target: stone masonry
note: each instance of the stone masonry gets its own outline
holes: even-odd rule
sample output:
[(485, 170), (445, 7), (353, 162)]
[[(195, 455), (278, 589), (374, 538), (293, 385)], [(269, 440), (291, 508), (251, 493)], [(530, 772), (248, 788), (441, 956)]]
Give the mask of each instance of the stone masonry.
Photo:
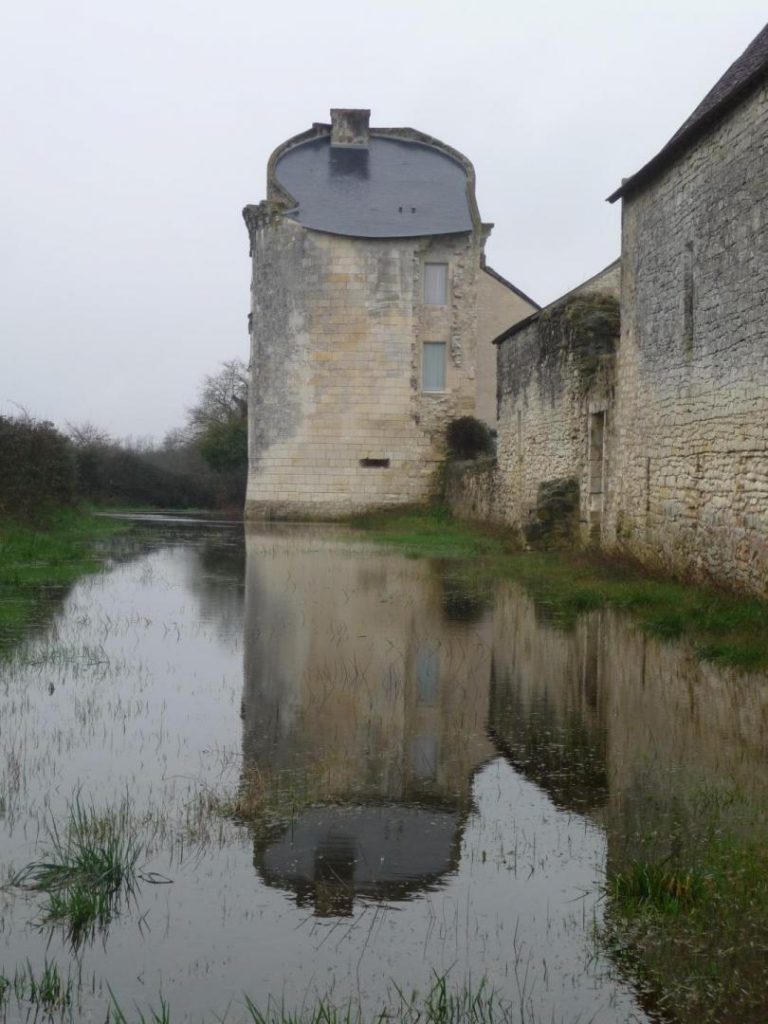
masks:
[(604, 542), (608, 548), (622, 550), (676, 573), (725, 583), (768, 596), (768, 85), (764, 83), (657, 175), (623, 195), (622, 333), (617, 362), (614, 465), (606, 507)]
[(617, 261), (573, 291), (504, 332), (496, 340), (498, 351), (498, 435), (497, 458), (448, 468), (446, 475), (446, 498), (455, 513), (466, 518), (491, 520), (515, 527), (522, 543), (541, 545), (589, 540), (599, 534), (607, 469), (607, 414), (613, 398), (614, 353), (619, 331), (618, 302), (620, 267)]
[[(494, 373), (490, 360), (479, 361), (478, 346), (484, 343), (492, 352), (491, 337), (479, 337), (478, 294), (483, 248), (490, 226), (481, 224), (474, 198), (474, 175), (469, 161), (435, 140), (409, 129), (370, 129), (371, 154), (366, 153), (367, 111), (332, 111), (336, 125), (319, 125), (279, 148), (270, 162), (268, 200), (244, 211), (252, 249), (252, 342), (247, 517), (334, 518), (373, 508), (426, 501), (435, 489), (445, 451), (445, 427), (452, 418), (478, 413), (478, 372)], [(301, 221), (303, 208), (279, 181), (281, 159), (303, 144), (312, 160), (326, 159), (321, 148), (333, 130), (340, 141), (331, 143), (330, 164), (352, 191), (334, 215), (333, 196), (319, 205), (318, 222), (336, 215), (344, 227), (318, 230)], [(384, 172), (376, 164), (396, 145), (400, 159), (439, 160), (437, 170), (450, 176), (443, 204), (400, 198), (414, 194), (408, 181), (391, 183), (392, 193), (375, 191)], [(424, 342), (445, 343), (444, 386), (427, 390), (423, 380)], [(489, 278), (482, 286), (500, 289), (502, 308), (514, 319), (527, 315), (536, 306), (510, 286)], [(445, 302), (426, 304), (424, 276), (428, 262), (447, 267)], [(325, 182), (311, 167), (306, 173), (306, 219), (311, 222), (313, 191)], [(392, 227), (371, 219), (382, 212), (395, 221)], [(360, 202), (360, 228), (347, 223)], [(421, 210), (428, 233), (419, 233)], [(457, 173), (462, 184), (451, 192)]]
[[(457, 514), (511, 523), (527, 545), (561, 540), (596, 543), (678, 576), (717, 583), (768, 598), (768, 25), (724, 74), (663, 149), (609, 198), (623, 201), (619, 336), (608, 338), (609, 296), (618, 294), (619, 266), (503, 333), (498, 339), (498, 461), (448, 469), (446, 495)], [(578, 320), (585, 324), (599, 312), (604, 324), (598, 331), (573, 330)], [(586, 308), (597, 290), (603, 292), (603, 310)]]

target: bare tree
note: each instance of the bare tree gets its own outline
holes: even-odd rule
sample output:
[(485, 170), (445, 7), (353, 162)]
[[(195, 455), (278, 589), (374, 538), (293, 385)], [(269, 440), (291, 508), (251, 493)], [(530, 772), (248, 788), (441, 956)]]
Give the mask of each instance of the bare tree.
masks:
[(100, 446), (108, 446), (114, 442), (107, 432), (88, 421), (78, 424), (66, 421), (66, 434), (76, 448), (82, 448)]
[(188, 410), (189, 421), (194, 433), (203, 433), (209, 428), (215, 425), (226, 425), (234, 419), (243, 419), (247, 418), (248, 398), (248, 368), (242, 359), (236, 358), (222, 362), (222, 369), (217, 374), (206, 375), (200, 388), (198, 402)]

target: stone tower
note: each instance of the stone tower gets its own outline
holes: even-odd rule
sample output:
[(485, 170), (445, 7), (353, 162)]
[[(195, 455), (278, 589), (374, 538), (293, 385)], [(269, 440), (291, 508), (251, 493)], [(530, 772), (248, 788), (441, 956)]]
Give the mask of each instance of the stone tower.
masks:
[[(423, 501), (430, 496), (445, 449), (445, 428), (450, 419), (477, 412), (478, 375), (494, 374), (494, 352), (489, 339), (479, 354), (477, 297), (484, 243), (491, 226), (481, 224), (476, 202), (474, 170), (464, 155), (413, 129), (369, 128), (369, 110), (331, 110), (331, 124), (320, 124), (280, 145), (269, 158), (266, 201), (244, 208), (252, 255), (251, 374), (247, 518), (334, 518), (378, 507)], [(521, 308), (507, 322), (532, 311), (516, 290), (500, 279)]]

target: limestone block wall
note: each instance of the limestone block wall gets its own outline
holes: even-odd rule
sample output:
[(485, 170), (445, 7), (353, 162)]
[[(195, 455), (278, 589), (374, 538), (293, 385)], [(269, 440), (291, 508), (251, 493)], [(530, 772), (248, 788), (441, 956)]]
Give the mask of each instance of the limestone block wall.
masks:
[(484, 267), (478, 278), (478, 331), (477, 354), (478, 378), (476, 416), (484, 421), (492, 428), (497, 428), (497, 359), (496, 346), (492, 343), (503, 331), (533, 313), (538, 307), (513, 288), (493, 271)]
[[(373, 507), (424, 501), (431, 495), (445, 448), (445, 426), (451, 418), (475, 413), (476, 393), (477, 278), (482, 244), (481, 232), (399, 239), (364, 239), (313, 232), (282, 216), (276, 204), (263, 203), (249, 221), (253, 259), (252, 298), (252, 373), (250, 403), (249, 476), (245, 515), (287, 518), (337, 517)], [(421, 380), (422, 344), (426, 341), (445, 341), (447, 348), (445, 392), (424, 393)], [(449, 264), (449, 303), (445, 306), (424, 306), (422, 276), (425, 259)]]
[(519, 530), (524, 542), (534, 544), (563, 540), (587, 541), (599, 532), (610, 461), (609, 428), (613, 387), (614, 349), (618, 334), (618, 267), (614, 264), (606, 273), (542, 311), (499, 344), (498, 363), (499, 418), (498, 433), (498, 507), (504, 520)]
[(604, 527), (604, 542), (672, 571), (723, 582), (764, 595), (768, 594), (768, 158), (768, 88), (765, 84), (655, 180), (624, 199), (623, 228), (622, 333), (617, 365), (614, 465)]
[(504, 523), (504, 508), (501, 500), (500, 475), (496, 457), (482, 457), (471, 461), (447, 462), (444, 471), (444, 499), (447, 506), (457, 518), (473, 521)]

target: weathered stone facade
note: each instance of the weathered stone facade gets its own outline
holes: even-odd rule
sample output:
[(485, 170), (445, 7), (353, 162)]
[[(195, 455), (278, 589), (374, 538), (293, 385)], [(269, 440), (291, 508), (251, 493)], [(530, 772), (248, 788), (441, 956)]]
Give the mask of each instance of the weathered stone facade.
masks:
[[(359, 165), (339, 164), (338, 177), (353, 191), (334, 213), (335, 194), (311, 207), (317, 185), (313, 164), (306, 172), (306, 213), (280, 182), (281, 160), (296, 149), (326, 145), (333, 126), (320, 125), (279, 148), (270, 160), (268, 201), (244, 211), (253, 257), (251, 326), (252, 346), (247, 517), (332, 518), (372, 508), (427, 500), (435, 488), (445, 451), (445, 428), (450, 419), (478, 412), (479, 373), (494, 373), (492, 363), (477, 356), (481, 343), (492, 351), (491, 336), (480, 337), (477, 303), (483, 248), (490, 226), (481, 224), (474, 198), (474, 174), (468, 160), (438, 142), (409, 129), (370, 129), (370, 140), (385, 146), (417, 147), (416, 159), (438, 160), (437, 169), (450, 175), (442, 203), (413, 199), (409, 180), (389, 182), (390, 192), (376, 192), (376, 160), (383, 160), (381, 146), (370, 153), (352, 152)], [(340, 142), (330, 144), (330, 168), (351, 150), (366, 150), (367, 118), (346, 116), (365, 112), (335, 111)], [(423, 373), (424, 345), (431, 342), (445, 345), (444, 378), (440, 387), (426, 387)], [(424, 278), (428, 263), (447, 268), (444, 301), (427, 303)], [(510, 299), (502, 304), (506, 315), (526, 316), (535, 306), (512, 289), (492, 280)], [(358, 226), (349, 204), (361, 203)], [(316, 230), (309, 223), (329, 224), (329, 230)], [(396, 153), (414, 159), (405, 147)], [(311, 149), (307, 161), (320, 159)]]
[(522, 543), (542, 544), (588, 540), (599, 531), (607, 466), (606, 417), (613, 395), (614, 348), (618, 337), (619, 261), (571, 292), (498, 337), (498, 441), (497, 464), (451, 466), (446, 474), (446, 495), (451, 508), (462, 517), (504, 522), (519, 530)]
[(504, 488), (496, 456), (487, 456), (465, 461), (447, 462), (444, 473), (444, 501), (453, 514), (462, 519), (503, 524), (505, 520), (504, 497)]
[(514, 326), (498, 338), (499, 437), (497, 466), (451, 469), (446, 492), (452, 507), (461, 515), (502, 520), (518, 528), (523, 542), (537, 544), (559, 540), (600, 543), (608, 550), (627, 553), (658, 569), (768, 596), (768, 87), (768, 29), (767, 25), (660, 152), (609, 198), (624, 200), (620, 283), (621, 330), (612, 300), (619, 288), (619, 264), (556, 303)]
[(768, 86), (764, 83), (652, 179), (623, 196), (622, 332), (617, 365), (614, 470), (606, 507), (604, 543), (675, 572), (723, 582), (768, 595), (768, 157)]
[(489, 267), (483, 266), (483, 272), (478, 277), (477, 301), (478, 311), (477, 386), (476, 416), (484, 421), (492, 428), (497, 428), (497, 355), (495, 346), (491, 342), (510, 326), (527, 317), (538, 306), (523, 293)]

